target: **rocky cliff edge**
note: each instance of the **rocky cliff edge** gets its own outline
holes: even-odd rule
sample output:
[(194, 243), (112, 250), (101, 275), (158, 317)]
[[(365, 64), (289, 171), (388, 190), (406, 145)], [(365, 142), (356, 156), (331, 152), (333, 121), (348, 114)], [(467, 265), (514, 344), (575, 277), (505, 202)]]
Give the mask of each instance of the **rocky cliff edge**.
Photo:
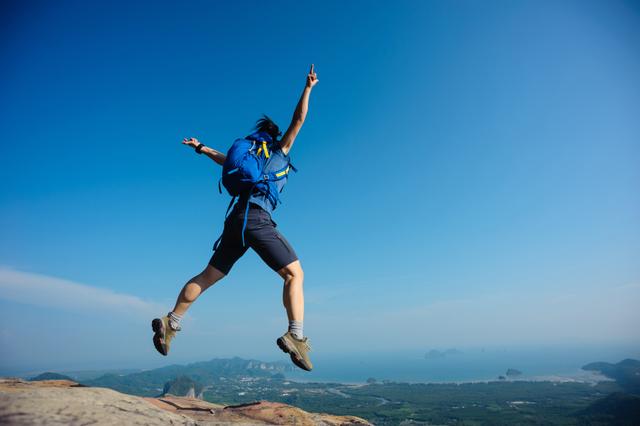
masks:
[(203, 401), (199, 399), (169, 396), (154, 398), (144, 398), (123, 394), (110, 389), (83, 386), (69, 380), (53, 380), (30, 382), (19, 379), (0, 378), (0, 424), (15, 425), (115, 425), (187, 425), (191, 426), (264, 425), (334, 426), (371, 425), (366, 420), (352, 416), (339, 416), (317, 413), (311, 413), (286, 404), (262, 401), (232, 406), (224, 406)]

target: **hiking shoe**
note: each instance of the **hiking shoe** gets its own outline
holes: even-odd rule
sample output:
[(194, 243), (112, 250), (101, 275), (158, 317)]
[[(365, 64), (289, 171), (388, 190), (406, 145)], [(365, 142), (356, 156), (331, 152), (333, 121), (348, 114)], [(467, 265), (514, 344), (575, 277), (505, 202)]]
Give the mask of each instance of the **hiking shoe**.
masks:
[(154, 332), (153, 341), (154, 345), (158, 352), (165, 356), (169, 353), (170, 343), (173, 338), (180, 329), (173, 329), (170, 325), (170, 321), (167, 315), (161, 318), (157, 318), (152, 321), (152, 328)]
[(289, 332), (286, 332), (282, 337), (278, 338), (276, 343), (281, 350), (286, 353), (289, 353), (292, 361), (298, 367), (307, 371), (312, 371), (313, 366), (308, 356), (308, 353), (311, 349), (307, 337), (305, 337), (301, 340), (297, 338)]

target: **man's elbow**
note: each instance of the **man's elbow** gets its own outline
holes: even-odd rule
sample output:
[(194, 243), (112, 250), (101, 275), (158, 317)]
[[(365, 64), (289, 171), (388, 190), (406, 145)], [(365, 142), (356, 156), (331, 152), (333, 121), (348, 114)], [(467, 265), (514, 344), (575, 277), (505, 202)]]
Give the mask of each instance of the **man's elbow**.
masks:
[(301, 115), (295, 115), (291, 123), (291, 126), (294, 128), (300, 128), (303, 124), (305, 120), (305, 117)]

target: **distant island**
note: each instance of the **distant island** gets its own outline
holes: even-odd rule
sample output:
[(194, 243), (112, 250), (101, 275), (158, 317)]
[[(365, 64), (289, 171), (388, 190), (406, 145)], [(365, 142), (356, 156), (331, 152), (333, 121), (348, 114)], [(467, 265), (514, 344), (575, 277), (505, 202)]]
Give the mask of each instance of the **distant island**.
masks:
[(522, 375), (522, 372), (519, 370), (511, 368), (510, 368), (506, 371), (505, 375), (502, 375), (498, 376), (498, 380), (501, 381), (506, 381), (508, 377), (509, 378), (513, 378)]
[(442, 351), (434, 349), (433, 349), (429, 351), (425, 354), (425, 359), (430, 360), (441, 359), (446, 357), (449, 356), (462, 354), (462, 352), (454, 348), (453, 348)]
[(516, 377), (522, 375), (522, 372), (519, 370), (513, 368), (509, 368), (505, 373), (507, 377)]

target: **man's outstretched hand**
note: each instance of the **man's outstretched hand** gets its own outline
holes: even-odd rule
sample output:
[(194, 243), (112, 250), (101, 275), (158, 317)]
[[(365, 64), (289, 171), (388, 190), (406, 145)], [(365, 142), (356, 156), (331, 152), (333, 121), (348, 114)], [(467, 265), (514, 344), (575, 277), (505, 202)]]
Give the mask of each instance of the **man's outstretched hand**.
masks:
[(200, 142), (195, 138), (184, 138), (182, 142), (184, 144), (195, 148)]
[(314, 65), (312, 64), (309, 72), (307, 76), (306, 85), (306, 87), (311, 88), (313, 88), (319, 81), (317, 77), (317, 75), (314, 70)]

